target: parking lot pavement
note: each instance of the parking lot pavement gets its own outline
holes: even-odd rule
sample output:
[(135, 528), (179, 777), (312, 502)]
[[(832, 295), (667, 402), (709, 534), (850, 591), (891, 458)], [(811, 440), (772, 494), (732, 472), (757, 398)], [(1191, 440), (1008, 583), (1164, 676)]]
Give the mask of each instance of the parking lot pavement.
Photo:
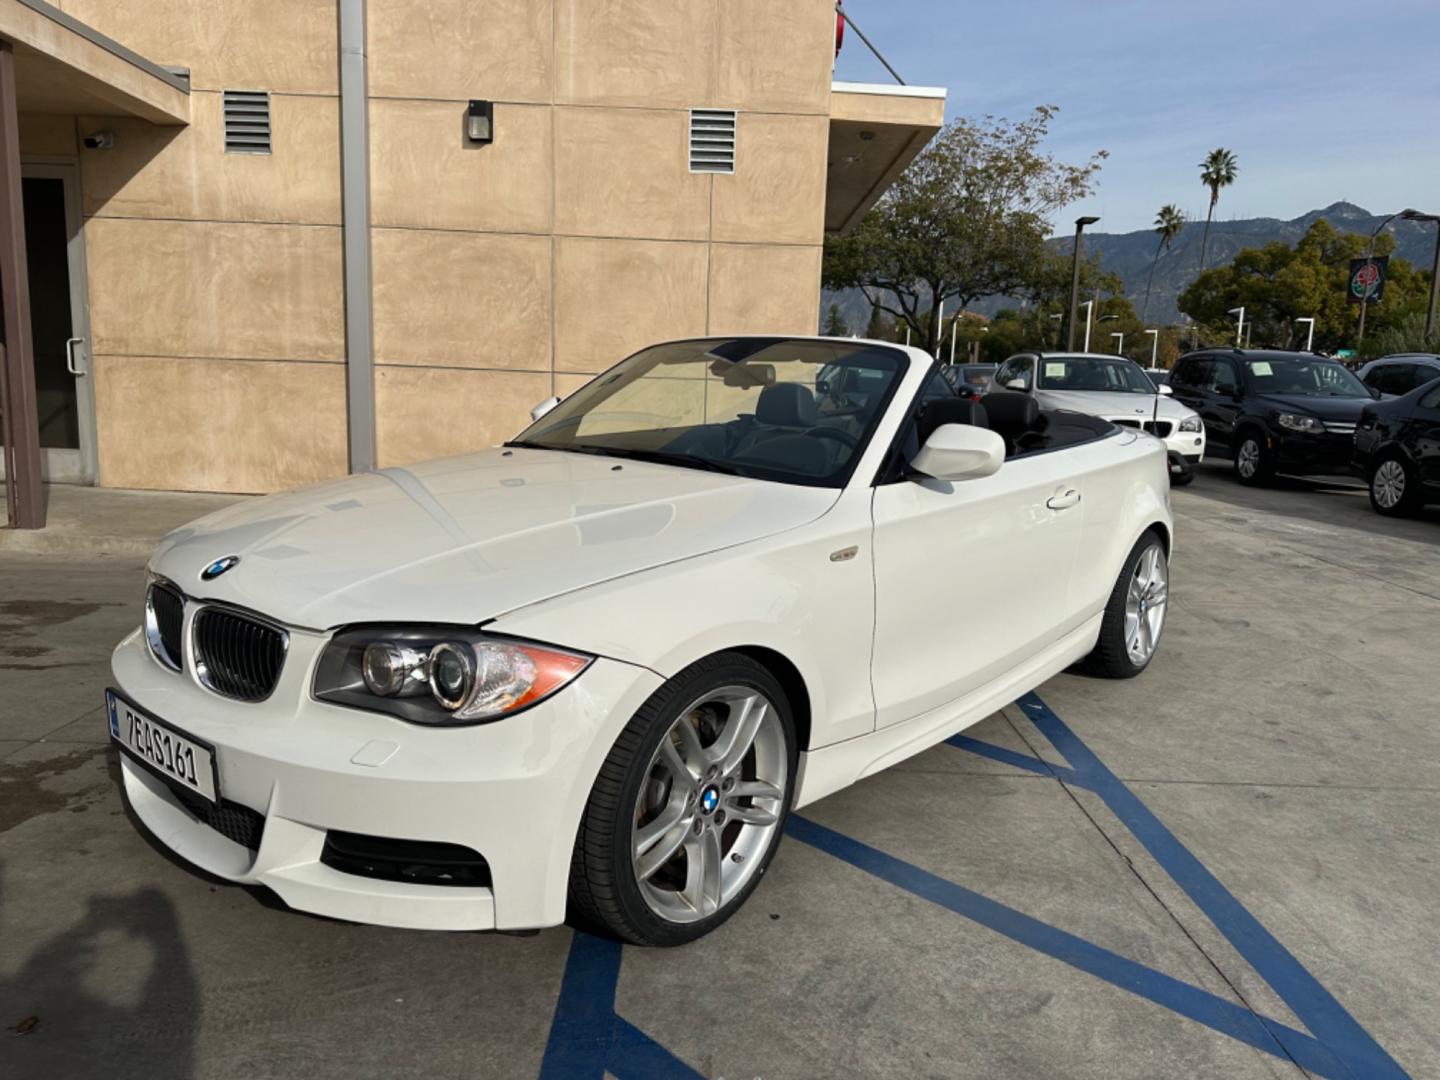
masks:
[[(1440, 741), (1434, 644), (1440, 637), (1440, 523), (1379, 520), (1360, 496), (1300, 485), (1255, 492), (1206, 467), (1193, 487), (1174, 493), (1178, 535), (1169, 623), (1156, 661), (1142, 678), (1120, 684), (1064, 674), (947, 744), (803, 810), (754, 899), (722, 930), (680, 951), (627, 949), (562, 928), (527, 937), (426, 934), (344, 924), (287, 912), (265, 896), (207, 879), (164, 855), (125, 816), (99, 706), (109, 648), (138, 618), (138, 560), (0, 558), (0, 1008), (0, 1050), (5, 1077), (598, 1077), (1236, 1077), (1440, 1075), (1439, 927)], [(960, 615), (955, 630), (957, 656), (975, 633)]]

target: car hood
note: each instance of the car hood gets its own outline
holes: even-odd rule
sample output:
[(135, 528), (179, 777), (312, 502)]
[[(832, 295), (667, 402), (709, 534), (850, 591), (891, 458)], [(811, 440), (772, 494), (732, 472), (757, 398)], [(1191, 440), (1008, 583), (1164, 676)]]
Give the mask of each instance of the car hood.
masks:
[(1350, 422), (1357, 421), (1363, 408), (1375, 402), (1369, 397), (1358, 398), (1320, 397), (1300, 395), (1265, 394), (1257, 396), (1256, 401), (1279, 409), (1317, 417), (1323, 421)]
[[(209, 515), (165, 537), (150, 566), (195, 597), (238, 604), (296, 627), (327, 628), (358, 622), (395, 620), (471, 624), (589, 585), (771, 535), (816, 519), (835, 503), (835, 489), (789, 485), (601, 456), (517, 448), (498, 449), (402, 468), (389, 468), (302, 490), (254, 499)], [(199, 575), (212, 562), (232, 554), (241, 558), (234, 568), (206, 583)]]
[(1039, 390), (1037, 394), (1040, 403), (1046, 407), (1067, 409), (1104, 418), (1120, 418), (1146, 420), (1157, 414), (1159, 418), (1177, 421), (1194, 414), (1193, 410), (1168, 396), (1120, 392)]

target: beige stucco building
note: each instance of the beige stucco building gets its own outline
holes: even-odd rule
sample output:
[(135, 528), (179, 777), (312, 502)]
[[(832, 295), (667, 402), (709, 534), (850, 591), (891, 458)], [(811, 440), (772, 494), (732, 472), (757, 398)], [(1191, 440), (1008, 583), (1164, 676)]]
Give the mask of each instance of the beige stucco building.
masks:
[[(161, 0), (0, 0), (0, 37), (14, 45), (42, 462), (52, 476), (117, 487), (261, 492), (495, 444), (519, 430), (536, 401), (570, 391), (638, 346), (666, 337), (737, 332), (816, 332), (823, 235), (854, 223), (941, 124), (942, 91), (833, 84), (835, 11), (828, 0)], [(490, 110), (492, 141), (475, 141), (468, 115)]]

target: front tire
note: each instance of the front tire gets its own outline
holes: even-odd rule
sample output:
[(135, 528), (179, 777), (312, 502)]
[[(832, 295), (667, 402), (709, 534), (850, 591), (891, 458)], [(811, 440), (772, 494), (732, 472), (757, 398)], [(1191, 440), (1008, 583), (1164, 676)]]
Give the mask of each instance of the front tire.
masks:
[(1136, 543), (1126, 560), (1105, 608), (1100, 634), (1094, 649), (1084, 662), (1086, 669), (1097, 675), (1110, 678), (1131, 678), (1141, 673), (1153, 659), (1168, 611), (1168, 561), (1162, 540), (1154, 530), (1147, 530)]
[(667, 946), (688, 943), (716, 928), (738, 910), (758, 885), (779, 844), (792, 800), (798, 750), (793, 712), (782, 686), (766, 668), (742, 653), (721, 653), (692, 664), (658, 689), (627, 724), (601, 768), (583, 814), (572, 858), (569, 891), (571, 914), (582, 923), (633, 944)]
[(1387, 516), (1407, 516), (1417, 509), (1419, 485), (1413, 470), (1405, 459), (1391, 452), (1372, 468), (1369, 481), (1369, 496), (1372, 507), (1377, 513)]
[(1273, 462), (1264, 436), (1258, 432), (1246, 431), (1241, 437), (1236, 447), (1234, 461), (1236, 476), (1243, 485), (1258, 486), (1268, 483), (1273, 478)]

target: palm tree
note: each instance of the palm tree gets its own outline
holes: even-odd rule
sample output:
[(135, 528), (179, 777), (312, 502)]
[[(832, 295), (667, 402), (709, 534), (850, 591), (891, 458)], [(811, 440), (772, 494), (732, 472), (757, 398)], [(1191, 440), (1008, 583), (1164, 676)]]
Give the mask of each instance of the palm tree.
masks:
[(1147, 288), (1142, 308), (1141, 323), (1145, 322), (1156, 265), (1162, 252), (1168, 249), (1185, 224), (1184, 214), (1173, 204), (1165, 204), (1156, 215), (1154, 231), (1161, 237), (1152, 261), (1152, 266), (1147, 282)]
[(1221, 189), (1233, 183), (1238, 173), (1238, 164), (1234, 153), (1224, 148), (1217, 148), (1209, 153), (1205, 161), (1200, 164), (1202, 184), (1210, 190), (1210, 199), (1200, 256), (1200, 271), (1204, 272), (1210, 226), (1214, 211)]

